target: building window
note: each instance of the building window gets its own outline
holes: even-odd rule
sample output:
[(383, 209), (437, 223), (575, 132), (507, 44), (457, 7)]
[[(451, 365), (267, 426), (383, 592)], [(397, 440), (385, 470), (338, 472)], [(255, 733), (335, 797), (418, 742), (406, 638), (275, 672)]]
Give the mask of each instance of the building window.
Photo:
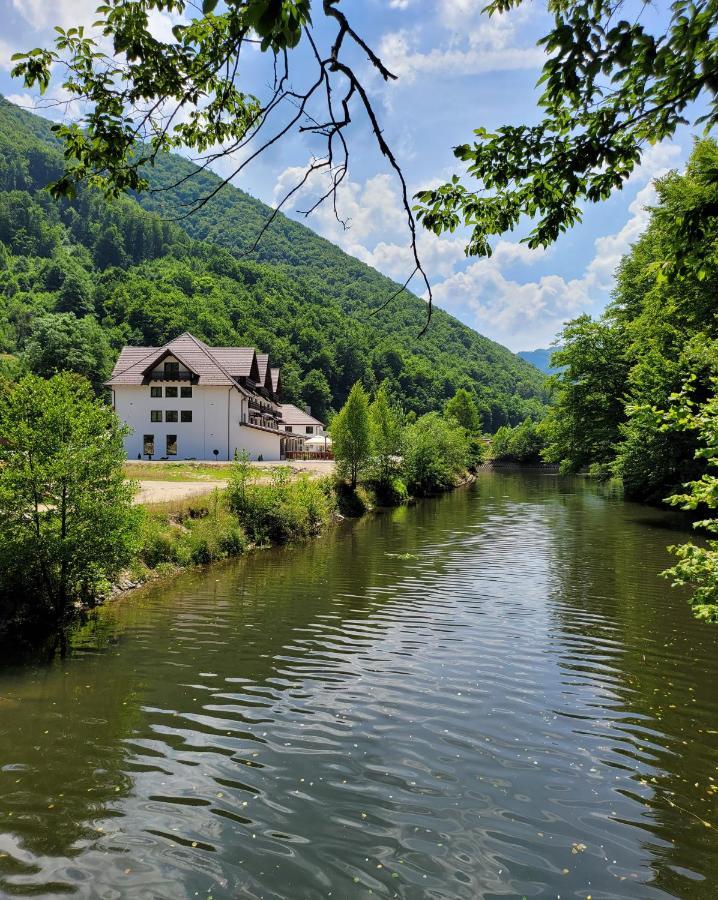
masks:
[(154, 455), (154, 434), (147, 434), (143, 436), (143, 454), (149, 456)]
[(313, 426), (306, 426), (306, 434), (313, 434)]
[(166, 456), (172, 456), (177, 455), (177, 436), (168, 434), (166, 437)]
[(151, 398), (162, 398), (162, 388), (158, 386), (151, 386)]
[(160, 423), (162, 422), (162, 410), (151, 410), (150, 416), (151, 422)]
[(172, 423), (176, 423), (178, 420), (178, 414), (177, 410), (167, 410), (165, 413), (165, 422)]
[(175, 375), (175, 376), (179, 374), (179, 362), (164, 361), (164, 374), (167, 375)]
[(180, 394), (181, 398), (186, 399), (192, 398), (193, 390), (191, 386), (182, 386), (180, 389)]
[(180, 420), (184, 423), (188, 423), (192, 422), (192, 410), (181, 410), (181, 416)]
[(175, 385), (171, 387), (169, 386), (165, 388), (165, 398), (177, 398), (178, 394), (178, 389)]
[(293, 430), (292, 426), (285, 426), (285, 431), (291, 433)]

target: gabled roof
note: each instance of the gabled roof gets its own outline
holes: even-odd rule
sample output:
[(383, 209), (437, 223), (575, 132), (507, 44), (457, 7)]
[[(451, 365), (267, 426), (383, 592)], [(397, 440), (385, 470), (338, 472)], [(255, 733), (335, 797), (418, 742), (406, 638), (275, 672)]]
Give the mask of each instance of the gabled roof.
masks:
[(242, 374), (258, 373), (254, 348), (218, 348), (232, 353), (218, 353), (216, 348), (211, 348), (186, 332), (161, 347), (125, 347), (121, 352), (110, 378), (106, 383), (110, 385), (140, 385), (150, 380), (151, 372), (168, 356), (174, 357), (191, 372), (199, 384), (222, 385), (237, 385), (235, 378)]
[(289, 425), (319, 425), (323, 427), (323, 423), (309, 414), (292, 404), (281, 404), (280, 406), (283, 422)]
[(282, 391), (282, 385), (280, 372), (280, 368), (270, 368), (270, 374), (272, 386), (272, 392), (279, 397)]
[(242, 377), (248, 377), (257, 383), (261, 383), (259, 369), (255, 349), (251, 347), (218, 347), (212, 348), (203, 345), (212, 355), (230, 374), (233, 378)]
[(259, 383), (269, 391), (273, 393), (273, 387), (270, 369), (269, 366), (269, 354), (263, 353), (257, 353), (257, 360), (259, 372)]

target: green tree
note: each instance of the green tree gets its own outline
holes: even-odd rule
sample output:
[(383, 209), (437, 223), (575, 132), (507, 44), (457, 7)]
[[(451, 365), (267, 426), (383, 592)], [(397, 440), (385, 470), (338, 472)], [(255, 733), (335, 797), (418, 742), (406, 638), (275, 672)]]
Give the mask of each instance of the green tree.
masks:
[(445, 414), (454, 418), (471, 435), (475, 435), (480, 429), (481, 424), (479, 414), (476, 405), (472, 396), (465, 388), (459, 388), (452, 398), (445, 404)]
[(345, 404), (333, 419), (330, 428), (332, 447), (340, 476), (349, 479), (352, 490), (356, 488), (359, 476), (367, 467), (371, 461), (372, 447), (371, 422), (367, 395), (361, 383), (357, 382), (352, 388)]
[(0, 608), (3, 627), (26, 623), (36, 629), (53, 631), (68, 624), (81, 608), (91, 606), (109, 586), (112, 579), (132, 558), (139, 513), (132, 505), (133, 486), (124, 479), (123, 427), (110, 407), (94, 399), (87, 382), (75, 375), (64, 374), (45, 380), (29, 374), (0, 398)]
[(92, 293), (92, 288), (89, 277), (83, 272), (69, 272), (65, 278), (60, 288), (56, 308), (57, 312), (71, 313), (78, 317), (85, 316), (94, 312), (94, 305)]
[(303, 400), (310, 406), (313, 415), (325, 422), (329, 413), (332, 401), (332, 393), (331, 388), (324, 373), (316, 369), (312, 369), (308, 372), (303, 381), (301, 391)]
[(398, 471), (398, 459), (401, 452), (402, 431), (400, 417), (389, 401), (386, 387), (382, 384), (377, 392), (376, 396), (370, 407), (371, 430), (376, 480), (384, 487), (388, 487), (392, 482)]
[[(421, 222), (435, 232), (453, 231), (462, 223), (471, 229), (468, 254), (491, 255), (489, 237), (516, 229), (524, 215), (535, 224), (525, 240), (530, 247), (547, 246), (582, 217), (584, 203), (604, 200), (625, 183), (642, 159), (645, 147), (669, 137), (685, 122), (691, 106), (700, 98), (697, 121), (708, 129), (718, 121), (718, 101), (715, 89), (716, 31), (718, 10), (712, 0), (678, 0), (665, 9), (668, 19), (620, 15), (620, 7), (608, 0), (590, 3), (549, 3), (554, 27), (538, 41), (547, 56), (541, 75), (540, 116), (537, 124), (505, 125), (491, 132), (482, 127), (476, 128), (474, 143), (458, 145), (453, 152), (476, 182), (467, 187), (459, 175), (437, 188), (419, 192)], [(500, 15), (521, 5), (524, 0), (493, 0), (487, 8), (488, 15)], [(700, 217), (677, 225), (686, 236), (701, 232)]]
[(112, 355), (105, 332), (92, 317), (77, 319), (74, 315), (62, 313), (41, 316), (33, 321), (23, 356), (25, 363), (32, 373), (48, 378), (62, 371), (73, 372), (88, 378), (97, 393), (112, 369)]
[(515, 427), (503, 426), (497, 431), (492, 440), (491, 455), (492, 459), (528, 464), (541, 463), (542, 453), (545, 447), (544, 436), (544, 427), (527, 418), (523, 423)]
[(426, 414), (406, 428), (404, 436), (404, 469), (410, 490), (416, 494), (429, 494), (439, 490), (446, 490), (454, 485), (458, 476), (467, 468), (469, 457), (468, 441), (465, 429), (453, 420), (444, 417), (435, 412)]
[[(692, 375), (686, 381), (681, 391), (671, 397), (671, 405), (667, 411), (652, 411), (657, 424), (665, 430), (695, 433), (697, 440), (696, 456), (707, 463), (708, 469), (701, 477), (684, 485), (684, 490), (668, 498), (668, 502), (685, 510), (696, 511), (708, 511), (709, 517), (695, 522), (694, 526), (711, 535), (718, 535), (718, 518), (714, 515), (718, 505), (718, 476), (714, 475), (718, 460), (718, 377), (711, 377), (711, 396), (703, 402), (696, 400), (696, 390), (699, 386), (698, 379)], [(675, 565), (663, 574), (671, 578), (675, 586), (690, 585), (694, 590), (691, 600), (696, 617), (718, 623), (718, 539), (712, 538), (698, 545), (691, 542), (669, 548), (678, 559)]]
[(563, 369), (551, 379), (555, 390), (555, 405), (550, 409), (546, 422), (547, 447), (545, 452), (547, 460), (560, 463), (564, 471), (575, 471), (591, 466), (606, 469), (614, 459), (616, 445), (620, 436), (620, 426), (625, 418), (624, 402), (629, 366), (625, 354), (625, 340), (621, 329), (604, 320), (594, 321), (586, 314), (567, 324), (559, 338), (562, 345), (553, 355), (553, 363)]

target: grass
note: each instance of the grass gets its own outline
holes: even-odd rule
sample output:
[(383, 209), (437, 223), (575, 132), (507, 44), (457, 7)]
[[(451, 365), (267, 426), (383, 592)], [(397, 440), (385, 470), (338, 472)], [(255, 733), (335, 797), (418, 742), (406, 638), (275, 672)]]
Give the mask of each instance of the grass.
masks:
[(186, 462), (146, 462), (126, 463), (124, 469), (127, 477), (136, 480), (150, 480), (183, 482), (188, 481), (224, 481), (228, 479), (232, 466), (231, 462), (213, 464), (209, 465), (201, 462)]

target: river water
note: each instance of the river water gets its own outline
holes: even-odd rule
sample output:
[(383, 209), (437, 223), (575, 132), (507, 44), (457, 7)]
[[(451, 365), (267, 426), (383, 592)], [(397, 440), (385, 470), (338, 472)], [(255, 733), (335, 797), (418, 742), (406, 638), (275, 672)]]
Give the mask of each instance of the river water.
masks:
[(716, 898), (718, 887), (718, 629), (693, 621), (684, 597), (655, 575), (669, 563), (665, 545), (685, 539), (665, 513), (607, 498), (579, 479), (484, 473), (474, 487), (342, 527), (308, 546), (264, 552), (138, 592), (106, 608), (75, 638), (73, 655), (48, 666), (0, 668), (0, 895), (100, 898), (445, 898)]

